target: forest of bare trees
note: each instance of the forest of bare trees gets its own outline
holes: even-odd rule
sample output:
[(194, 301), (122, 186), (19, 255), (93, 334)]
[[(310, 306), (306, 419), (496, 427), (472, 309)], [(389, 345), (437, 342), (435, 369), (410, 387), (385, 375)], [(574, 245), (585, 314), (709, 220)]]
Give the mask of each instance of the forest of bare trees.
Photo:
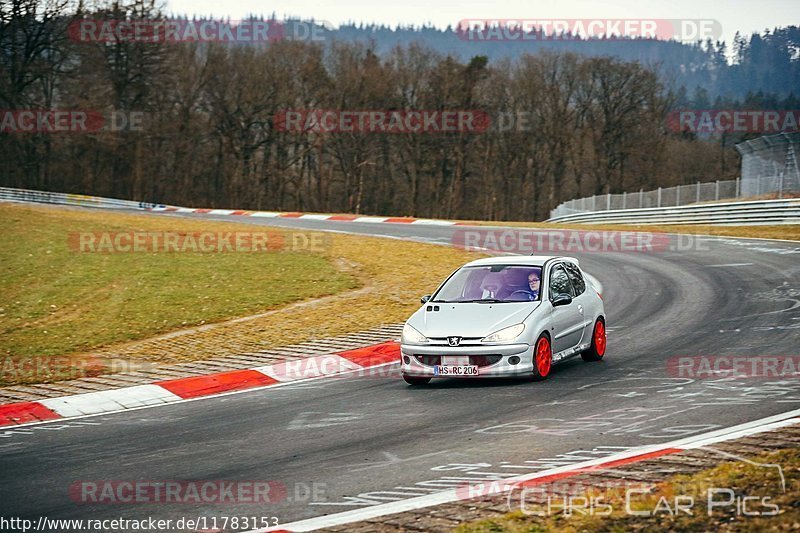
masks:
[[(62, 0), (3, 0), (0, 12), (0, 110), (91, 110), (107, 116), (113, 112), (143, 116), (141, 127), (85, 133), (0, 132), (0, 185), (206, 207), (355, 213), (472, 219), (541, 220), (557, 203), (579, 196), (730, 178), (738, 173), (738, 160), (729, 143), (703, 140), (667, 129), (664, 118), (675, 103), (675, 91), (651, 68), (617, 59), (550, 52), (491, 63), (481, 55), (464, 62), (412, 43), (379, 55), (370, 43), (321, 42), (287, 40), (242, 46), (219, 43), (78, 42), (68, 37), (68, 25), (77, 18), (144, 19), (161, 17), (151, 2), (118, 2), (87, 12), (87, 7)], [(493, 120), (486, 132), (407, 133), (284, 131), (275, 127), (275, 118), (287, 110), (482, 110)], [(524, 117), (524, 127), (500, 127), (502, 117)]]

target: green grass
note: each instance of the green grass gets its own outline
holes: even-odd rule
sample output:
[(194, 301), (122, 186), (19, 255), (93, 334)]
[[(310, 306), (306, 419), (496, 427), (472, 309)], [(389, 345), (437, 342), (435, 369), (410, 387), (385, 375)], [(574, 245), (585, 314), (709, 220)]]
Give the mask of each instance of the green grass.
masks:
[[(357, 287), (360, 283), (353, 275), (336, 270), (327, 255), (303, 252), (151, 253), (79, 253), (67, 245), (70, 233), (93, 231), (221, 231), (242, 230), (242, 225), (127, 215), (0, 204), (0, 336), (0, 356), (30, 357), (72, 353), (105, 345), (143, 338), (189, 326), (207, 323), (281, 307), (292, 302), (336, 293)], [(248, 231), (263, 231), (250, 226)]]

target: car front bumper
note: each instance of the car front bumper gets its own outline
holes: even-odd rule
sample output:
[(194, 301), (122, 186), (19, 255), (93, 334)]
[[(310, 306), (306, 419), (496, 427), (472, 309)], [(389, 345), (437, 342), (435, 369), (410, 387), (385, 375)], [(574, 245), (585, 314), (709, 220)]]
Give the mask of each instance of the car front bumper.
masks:
[[(418, 377), (455, 377), (453, 376), (440, 376), (435, 373), (434, 366), (423, 364), (415, 356), (442, 356), (442, 364), (468, 364), (464, 358), (471, 356), (482, 356), (497, 355), (501, 357), (499, 361), (487, 366), (479, 366), (479, 376), (464, 376), (472, 379), (486, 377), (520, 376), (531, 375), (533, 371), (532, 357), (533, 347), (523, 342), (522, 344), (493, 345), (469, 345), (454, 347), (439, 345), (401, 345), (401, 363), (400, 368), (403, 375)], [(519, 361), (516, 365), (509, 362), (510, 357), (518, 357)]]

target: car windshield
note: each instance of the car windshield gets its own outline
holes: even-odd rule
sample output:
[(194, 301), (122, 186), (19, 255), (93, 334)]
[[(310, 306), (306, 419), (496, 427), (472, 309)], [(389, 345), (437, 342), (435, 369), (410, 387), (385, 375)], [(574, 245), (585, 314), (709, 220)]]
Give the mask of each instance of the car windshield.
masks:
[(536, 301), (540, 299), (541, 267), (535, 266), (505, 265), (478, 266), (464, 267), (451, 276), (434, 296), (433, 301), (443, 303), (460, 303), (473, 302), (496, 303)]

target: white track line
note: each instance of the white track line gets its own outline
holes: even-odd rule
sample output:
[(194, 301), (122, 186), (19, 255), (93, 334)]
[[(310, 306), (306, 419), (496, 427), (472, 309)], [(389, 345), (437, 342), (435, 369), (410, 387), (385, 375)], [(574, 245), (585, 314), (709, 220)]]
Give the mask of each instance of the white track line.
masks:
[[(606, 457), (495, 481), (484, 484), (489, 490), (480, 487), (473, 493), (483, 495), (506, 492), (521, 482), (568, 472), (578, 471), (664, 450), (671, 449), (688, 450), (715, 443), (742, 437), (800, 423), (800, 409), (727, 428), (683, 439), (660, 444), (640, 447)], [(299, 521), (262, 529), (254, 530), (249, 533), (257, 533), (282, 530), (294, 532), (301, 532), (342, 525), (398, 513), (463, 500), (465, 493), (469, 495), (469, 488), (451, 489), (437, 493), (363, 508)]]

